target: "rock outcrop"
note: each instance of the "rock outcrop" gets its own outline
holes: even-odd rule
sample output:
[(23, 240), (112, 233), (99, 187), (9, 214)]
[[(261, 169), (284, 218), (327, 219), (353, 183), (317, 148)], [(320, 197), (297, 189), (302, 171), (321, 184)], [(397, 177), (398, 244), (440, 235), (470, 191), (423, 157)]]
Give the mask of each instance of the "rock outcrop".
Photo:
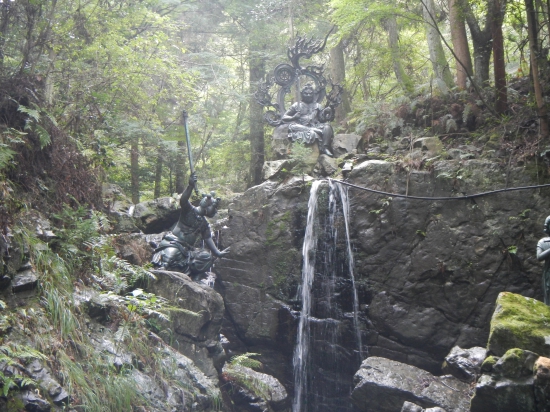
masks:
[(356, 385), (352, 393), (352, 400), (358, 411), (373, 412), (391, 412), (400, 411), (405, 402), (410, 402), (425, 408), (440, 407), (449, 412), (465, 412), (469, 410), (470, 395), (469, 391), (470, 386), (449, 375), (437, 377), (428, 372), (415, 367), (380, 357), (368, 357), (362, 364), (354, 379)]
[(503, 292), (498, 297), (495, 310), (492, 318), (488, 346), (489, 351), (497, 356), (501, 356), (510, 349), (519, 348), (531, 351), (543, 356), (550, 356), (550, 325), (548, 321), (550, 317), (550, 308), (542, 302), (535, 299), (511, 293)]

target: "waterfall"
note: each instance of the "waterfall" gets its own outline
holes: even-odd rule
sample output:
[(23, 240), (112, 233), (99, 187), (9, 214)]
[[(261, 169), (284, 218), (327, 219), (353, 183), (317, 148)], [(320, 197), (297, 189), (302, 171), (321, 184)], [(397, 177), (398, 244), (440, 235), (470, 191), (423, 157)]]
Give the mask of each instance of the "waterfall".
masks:
[(349, 272), (352, 284), (353, 294), (353, 318), (358, 348), (358, 352), (360, 360), (363, 360), (362, 344), (361, 333), (360, 333), (358, 317), (359, 313), (359, 305), (356, 284), (355, 286), (354, 263), (354, 258), (350, 240), (349, 221), (349, 202), (348, 191), (349, 187), (336, 183), (331, 178), (329, 181), (331, 191), (338, 190), (339, 196), (342, 203), (346, 233), (347, 255)]
[(359, 303), (354, 274), (354, 262), (350, 237), (349, 218), (350, 210), (347, 188), (330, 179), (328, 186), (321, 181), (315, 181), (311, 188), (303, 247), (302, 283), (298, 290), (302, 304), (293, 359), (295, 390), (292, 412), (327, 412), (337, 410), (344, 412), (353, 410), (348, 398), (353, 384), (353, 374), (363, 359), (361, 335), (359, 324)]
[(311, 188), (308, 204), (308, 212), (306, 229), (302, 251), (303, 257), (301, 294), (302, 300), (302, 306), (298, 329), (297, 340), (293, 359), (294, 369), (294, 380), (295, 394), (293, 404), (293, 412), (302, 412), (304, 397), (307, 393), (307, 362), (309, 347), (309, 338), (311, 302), (311, 291), (313, 282), (315, 263), (315, 252), (317, 240), (317, 234), (315, 228), (315, 221), (317, 217), (317, 208), (318, 192), (322, 181), (314, 181)]

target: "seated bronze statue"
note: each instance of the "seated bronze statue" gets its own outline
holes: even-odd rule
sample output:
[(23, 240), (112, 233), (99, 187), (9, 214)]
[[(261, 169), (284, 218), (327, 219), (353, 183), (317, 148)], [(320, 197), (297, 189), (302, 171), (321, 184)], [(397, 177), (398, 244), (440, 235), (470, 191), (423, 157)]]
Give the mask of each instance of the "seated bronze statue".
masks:
[(288, 129), (288, 136), (293, 141), (299, 141), (305, 144), (312, 144), (317, 140), (320, 152), (333, 157), (333, 153), (329, 150), (333, 137), (333, 130), (330, 124), (326, 123), (325, 117), (323, 116), (324, 108), (319, 103), (315, 101), (315, 92), (312, 85), (308, 82), (301, 91), (301, 102), (295, 102), (283, 116), (282, 121), (289, 124)]
[[(197, 276), (209, 271), (215, 258), (221, 258), (230, 252), (228, 248), (220, 252), (212, 239), (210, 226), (205, 217), (214, 217), (220, 202), (220, 198), (215, 198), (213, 193), (209, 195), (204, 195), (198, 207), (193, 206), (189, 200), (198, 180), (194, 172), (190, 178), (188, 187), (183, 192), (180, 199), (181, 210), (179, 219), (172, 231), (165, 235), (153, 254), (152, 261), (154, 266), (161, 269), (182, 272), (193, 276)], [(202, 248), (197, 248), (196, 243), (202, 239), (209, 250)]]

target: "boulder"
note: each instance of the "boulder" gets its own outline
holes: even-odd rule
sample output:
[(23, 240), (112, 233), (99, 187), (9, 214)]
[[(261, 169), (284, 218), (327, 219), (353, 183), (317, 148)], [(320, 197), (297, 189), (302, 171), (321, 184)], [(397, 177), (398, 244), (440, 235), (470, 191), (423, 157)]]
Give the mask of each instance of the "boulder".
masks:
[(495, 309), (491, 321), (490, 332), (488, 344), (488, 350), (497, 356), (501, 356), (511, 348), (520, 348), (531, 351), (543, 356), (550, 356), (550, 325), (547, 321), (550, 317), (550, 308), (542, 302), (531, 298), (508, 292), (503, 292), (498, 295)]
[(321, 154), (318, 159), (316, 167), (317, 172), (322, 176), (330, 176), (334, 174), (338, 169), (337, 161), (336, 159), (324, 154)]
[(463, 349), (456, 345), (446, 357), (443, 367), (443, 373), (450, 374), (459, 379), (466, 382), (473, 382), (480, 373), (481, 366), (487, 355), (487, 349), (480, 347), (476, 347), (469, 349)]
[(535, 363), (539, 357), (539, 355), (529, 351), (516, 348), (507, 351), (496, 363), (493, 367), (493, 373), (510, 379), (526, 377), (533, 375), (533, 368)]
[(358, 144), (361, 139), (361, 136), (354, 134), (336, 134), (333, 139), (332, 145), (332, 149), (335, 157), (340, 157), (350, 153), (357, 149)]
[(354, 381), (356, 385), (352, 393), (352, 401), (359, 411), (378, 412), (394, 412), (400, 410), (405, 402), (410, 402), (421, 406), (425, 408), (440, 407), (450, 412), (469, 411), (469, 385), (451, 376), (445, 376), (437, 377), (428, 372), (410, 365), (379, 357), (369, 357), (363, 362), (359, 371), (355, 374)]
[[(270, 375), (258, 372), (246, 366), (226, 364), (223, 369), (223, 376), (225, 380), (231, 383), (233, 389), (230, 393), (235, 403), (243, 409), (248, 411), (263, 410), (273, 410), (278, 411), (287, 407), (290, 399), (284, 387), (277, 379)], [(262, 408), (261, 404), (267, 404), (269, 407)]]
[(534, 380), (533, 375), (520, 378), (511, 379), (503, 376), (495, 375), (489, 375), (483, 374), (477, 383), (475, 389), (475, 393), (471, 401), (471, 412), (486, 412), (490, 411), (507, 412), (531, 412), (535, 411)]
[(291, 162), (285, 158), (281, 160), (267, 161), (263, 164), (262, 175), (264, 180), (273, 179), (282, 176), (282, 172), (285, 168), (287, 171), (291, 169)]
[(198, 367), (208, 376), (217, 376), (216, 367), (222, 352), (219, 336), (222, 320), (225, 308), (221, 295), (206, 285), (192, 281), (190, 277), (183, 273), (159, 270), (153, 270), (157, 280), (149, 281), (146, 290), (167, 299), (171, 305), (181, 310), (173, 313), (169, 324), (160, 335), (165, 341), (186, 356), (192, 357)]
[(157, 233), (168, 230), (173, 226), (178, 219), (179, 215), (179, 202), (175, 199), (171, 197), (164, 197), (153, 200), (140, 203), (135, 206), (132, 215), (136, 223), (137, 227), (145, 233)]

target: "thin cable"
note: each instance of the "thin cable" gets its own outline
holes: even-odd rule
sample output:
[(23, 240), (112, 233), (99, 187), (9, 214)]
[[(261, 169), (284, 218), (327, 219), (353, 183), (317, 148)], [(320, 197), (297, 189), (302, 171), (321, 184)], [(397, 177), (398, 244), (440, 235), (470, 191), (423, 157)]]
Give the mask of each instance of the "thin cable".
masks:
[(546, 187), (550, 187), (550, 184), (509, 188), (496, 190), (492, 191), (479, 193), (471, 195), (467, 195), (456, 197), (431, 197), (413, 196), (391, 193), (377, 190), (355, 185), (350, 183), (338, 180), (330, 179), (329, 179), (341, 184), (361, 190), (388, 196), (393, 197), (410, 199), (417, 200), (437, 201), (460, 200), (472, 199), (475, 198), (503, 192), (525, 190), (531, 190)]

